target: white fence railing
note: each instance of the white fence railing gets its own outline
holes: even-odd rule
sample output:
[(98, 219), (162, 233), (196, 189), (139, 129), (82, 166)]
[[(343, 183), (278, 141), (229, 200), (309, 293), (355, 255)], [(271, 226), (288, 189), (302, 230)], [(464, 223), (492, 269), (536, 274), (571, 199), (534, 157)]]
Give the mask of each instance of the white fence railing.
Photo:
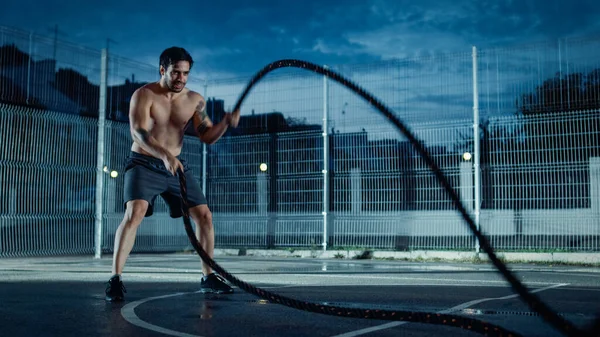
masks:
[[(368, 64), (330, 67), (367, 89), (394, 110), (424, 144), (493, 245), (502, 250), (600, 251), (600, 94), (599, 39), (571, 39), (557, 43), (485, 50)], [(187, 134), (183, 153), (205, 189), (214, 218), (218, 247), (358, 247), (403, 250), (418, 249), (475, 250), (478, 245), (429, 168), (407, 140), (374, 109), (345, 88), (322, 77), (294, 68), (272, 73), (259, 83), (245, 102), (241, 126), (212, 146), (204, 147), (192, 134)], [(154, 67), (108, 55), (105, 76), (100, 72), (103, 53), (2, 27), (0, 53), (0, 181), (3, 198), (0, 204), (0, 256), (107, 253), (112, 251), (114, 233), (123, 216), (122, 169), (131, 144), (126, 118), (130, 93), (159, 74)], [(133, 251), (173, 251), (189, 247), (181, 219), (171, 219), (160, 197), (153, 217), (144, 219)], [(249, 77), (191, 82), (192, 87), (208, 97), (208, 111), (214, 120), (231, 107)], [(104, 157), (97, 156), (99, 100), (101, 91), (105, 98)], [(96, 199), (97, 174), (102, 178), (102, 198)], [(101, 209), (101, 221), (95, 222), (95, 209)]]

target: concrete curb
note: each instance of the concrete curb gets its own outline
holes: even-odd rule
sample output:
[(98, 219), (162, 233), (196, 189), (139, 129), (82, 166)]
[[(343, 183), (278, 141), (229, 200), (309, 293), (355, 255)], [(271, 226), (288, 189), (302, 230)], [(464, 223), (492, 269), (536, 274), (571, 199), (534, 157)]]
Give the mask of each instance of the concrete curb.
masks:
[[(237, 249), (215, 249), (215, 256), (244, 256), (267, 257), (297, 258), (348, 259), (391, 259), (413, 261), (430, 261), (439, 262), (443, 261), (452, 262), (483, 262), (490, 261), (486, 253), (465, 252), (433, 251), (416, 251), (406, 252), (384, 251), (352, 250), (330, 250), (326, 251), (318, 250), (299, 250), (289, 249), (285, 250)], [(512, 252), (497, 252), (496, 255), (503, 261), (510, 263), (534, 263), (563, 264), (600, 265), (600, 253), (546, 253)]]

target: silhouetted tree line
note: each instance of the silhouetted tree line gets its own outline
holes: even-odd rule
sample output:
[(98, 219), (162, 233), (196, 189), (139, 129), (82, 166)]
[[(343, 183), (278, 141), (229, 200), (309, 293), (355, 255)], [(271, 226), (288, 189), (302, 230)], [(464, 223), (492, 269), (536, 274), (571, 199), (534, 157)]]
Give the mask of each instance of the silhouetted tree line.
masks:
[(483, 121), (481, 127), (482, 207), (493, 209), (532, 209), (585, 208), (589, 207), (589, 157), (600, 156), (600, 120), (599, 116), (600, 100), (600, 69), (595, 69), (586, 74), (580, 73), (569, 74), (563, 77), (558, 74), (537, 86), (534, 91), (522, 94), (516, 101), (516, 122), (510, 126)]
[(4, 67), (9, 66), (24, 66), (28, 64), (30, 60), (30, 58), (28, 54), (18, 49), (13, 43), (9, 45), (4, 45), (0, 46), (0, 66)]
[[(28, 105), (37, 108), (42, 108), (44, 107), (39, 100), (34, 97), (28, 99), (26, 88), (14, 85), (15, 81), (22, 82), (27, 81), (27, 71), (26, 67), (29, 63), (30, 58), (29, 55), (21, 51), (14, 45), (4, 45), (0, 47), (0, 69), (14, 68), (8, 73), (0, 70), (0, 102), (21, 105)], [(16, 67), (20, 67), (21, 69), (14, 69)]]
[(554, 115), (557, 113), (576, 111), (581, 114), (594, 113), (590, 110), (599, 109), (598, 101), (600, 93), (600, 69), (595, 69), (586, 74), (578, 72), (562, 76), (558, 73), (552, 78), (547, 79), (532, 92), (522, 94), (516, 101), (517, 113), (526, 116)]
[[(83, 116), (98, 118), (100, 85), (93, 84), (86, 76), (71, 68), (62, 68), (55, 70), (56, 60), (47, 60), (35, 61), (26, 53), (22, 51), (14, 44), (0, 46), (0, 100), (5, 103), (30, 106), (42, 109), (48, 109), (60, 112), (76, 114)], [(105, 119), (124, 121), (122, 116), (127, 114), (130, 97), (135, 90), (147, 83), (133, 83), (128, 81), (124, 84), (107, 87), (107, 109)], [(58, 97), (57, 93), (64, 95), (64, 97)], [(29, 95), (26, 94), (29, 87)]]

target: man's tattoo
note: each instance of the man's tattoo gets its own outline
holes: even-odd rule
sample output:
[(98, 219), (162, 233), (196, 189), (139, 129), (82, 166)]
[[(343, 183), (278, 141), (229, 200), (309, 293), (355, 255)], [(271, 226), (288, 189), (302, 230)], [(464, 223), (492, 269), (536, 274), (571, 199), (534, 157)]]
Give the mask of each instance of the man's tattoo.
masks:
[(196, 129), (199, 134), (201, 134), (205, 131), (206, 131), (207, 128), (205, 123), (204, 122), (198, 126), (197, 129)]
[(146, 143), (149, 141), (150, 135), (148, 131), (143, 128), (137, 128), (136, 130), (138, 134), (142, 141)]
[(197, 127), (196, 131), (200, 134), (202, 134), (207, 129), (207, 125), (206, 121), (208, 117), (208, 116), (205, 110), (205, 105), (201, 101), (196, 108), (196, 113), (199, 117), (200, 119), (200, 123)]

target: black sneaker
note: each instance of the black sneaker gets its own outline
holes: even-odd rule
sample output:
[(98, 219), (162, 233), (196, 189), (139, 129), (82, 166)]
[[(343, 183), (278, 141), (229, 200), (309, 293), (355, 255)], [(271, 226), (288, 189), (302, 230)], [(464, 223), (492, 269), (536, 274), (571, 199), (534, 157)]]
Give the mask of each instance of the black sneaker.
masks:
[(125, 286), (118, 276), (113, 276), (107, 283), (106, 289), (105, 291), (106, 295), (105, 299), (111, 302), (124, 301), (124, 292), (126, 292)]
[(200, 291), (203, 293), (209, 293), (226, 294), (233, 293), (233, 289), (227, 284), (225, 279), (224, 279), (219, 275), (215, 273), (211, 273), (206, 279), (202, 278), (201, 283), (201, 287)]

